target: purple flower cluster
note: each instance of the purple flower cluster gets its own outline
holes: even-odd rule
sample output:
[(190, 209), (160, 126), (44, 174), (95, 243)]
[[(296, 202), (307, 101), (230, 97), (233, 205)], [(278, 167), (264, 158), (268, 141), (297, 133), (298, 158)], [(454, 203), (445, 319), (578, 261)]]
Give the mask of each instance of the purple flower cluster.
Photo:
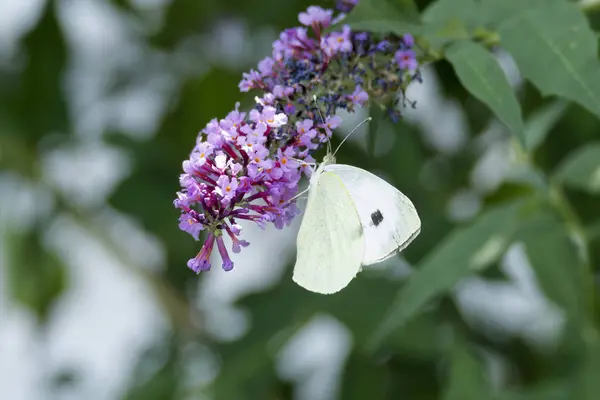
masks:
[(215, 243), (223, 260), (223, 269), (230, 270), (234, 267), (223, 241), (224, 232), (230, 237), (233, 243), (232, 250), (236, 253), (249, 244), (239, 239), (242, 229), (237, 220), (250, 220), (262, 227), (271, 222), (279, 229), (288, 224), (299, 211), (294, 201), (290, 201), (298, 190), (298, 184), (302, 174), (310, 176), (312, 169), (308, 166), (315, 161), (309, 153), (331, 137), (332, 131), (342, 120), (338, 117), (328, 117), (324, 123), (316, 124), (310, 119), (296, 122), (294, 127), (287, 126), (288, 117), (271, 106), (260, 106), (247, 113), (238, 111), (239, 104), (225, 119), (210, 121), (198, 137), (198, 141), (188, 160), (183, 162), (184, 173), (180, 176), (181, 190), (174, 204), (182, 210), (179, 227), (198, 240), (201, 231), (206, 230), (208, 235), (204, 245), (199, 254), (188, 262), (188, 267), (197, 272), (210, 269), (209, 258)]
[[(408, 33), (402, 37), (391, 36), (382, 38), (366, 32), (353, 32), (348, 25), (343, 25), (341, 30), (324, 34), (325, 29), (344, 19), (345, 13), (334, 17), (333, 11), (312, 5), (306, 12), (299, 13), (299, 20), (303, 26), (284, 30), (273, 44), (273, 54), (259, 62), (258, 69), (245, 73), (239, 87), (242, 92), (257, 89), (265, 93), (259, 100), (261, 104), (273, 106), (282, 111), (302, 118), (314, 112), (313, 94), (317, 96), (321, 103), (326, 106), (326, 115), (333, 114), (338, 108), (353, 112), (356, 106), (364, 107), (370, 99), (376, 102), (388, 106), (388, 110), (394, 117), (399, 92), (403, 93), (413, 80), (419, 80), (413, 37)], [(339, 8), (349, 11), (358, 1), (338, 1)]]
[[(299, 21), (303, 26), (285, 30), (274, 43), (272, 56), (262, 60), (256, 69), (244, 74), (239, 86), (241, 91), (260, 90), (264, 94), (256, 99), (256, 107), (247, 113), (239, 111), (239, 103), (223, 120), (212, 119), (200, 133), (188, 160), (183, 162), (183, 173), (180, 177), (181, 189), (174, 203), (181, 211), (179, 228), (197, 239), (203, 230), (206, 234), (204, 245), (196, 257), (188, 260), (188, 267), (197, 273), (212, 268), (209, 261), (215, 242), (223, 262), (223, 270), (232, 270), (233, 264), (223, 239), (227, 234), (232, 242), (232, 250), (235, 254), (249, 243), (240, 239), (242, 228), (237, 221), (250, 220), (263, 227), (270, 222), (280, 229), (289, 224), (299, 212), (294, 200), (302, 174), (309, 178), (314, 160), (310, 154), (330, 139), (333, 130), (340, 125), (342, 119), (334, 114), (341, 108), (351, 112), (371, 101), (391, 105), (391, 115), (395, 117), (398, 92), (403, 92), (414, 79), (420, 80), (411, 36), (378, 38), (366, 32), (354, 32), (346, 25), (338, 31), (324, 33), (325, 29), (341, 21), (359, 0), (337, 0), (339, 14), (335, 17), (333, 11), (314, 6), (299, 14)], [(313, 97), (317, 97), (326, 110), (317, 109)]]

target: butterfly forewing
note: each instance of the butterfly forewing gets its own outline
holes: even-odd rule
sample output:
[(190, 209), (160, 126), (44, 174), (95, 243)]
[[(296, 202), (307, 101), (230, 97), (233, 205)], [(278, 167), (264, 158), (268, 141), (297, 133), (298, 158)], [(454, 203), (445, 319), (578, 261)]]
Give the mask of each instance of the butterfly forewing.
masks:
[(333, 173), (319, 171), (319, 175), (311, 181), (308, 201), (297, 239), (297, 258), (293, 274), (293, 280), (298, 284), (308, 290), (319, 293), (328, 294), (334, 293), (346, 287), (359, 271), (363, 260), (364, 242), (361, 221), (353, 199), (340, 177)]

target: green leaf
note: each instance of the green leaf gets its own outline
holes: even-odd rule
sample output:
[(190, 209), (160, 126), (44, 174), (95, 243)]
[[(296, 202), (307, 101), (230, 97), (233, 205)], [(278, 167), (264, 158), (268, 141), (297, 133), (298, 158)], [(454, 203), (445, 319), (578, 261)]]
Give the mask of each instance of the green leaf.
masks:
[(169, 398), (176, 398), (174, 394), (177, 393), (180, 384), (182, 380), (182, 374), (180, 373), (180, 364), (179, 355), (177, 351), (175, 337), (171, 337), (161, 346), (147, 349), (142, 354), (132, 374), (131, 385), (128, 391), (122, 398), (122, 400), (155, 400)]
[(537, 167), (527, 164), (517, 164), (510, 167), (506, 173), (504, 180), (510, 183), (521, 184), (532, 188), (544, 194), (548, 194), (549, 189), (548, 184), (544, 175)]
[[(372, 276), (366, 271), (342, 291), (334, 296), (323, 296), (312, 293), (300, 287), (292, 281), (290, 267), (280, 284), (267, 291), (248, 295), (237, 301), (237, 305), (246, 309), (253, 325), (251, 330), (242, 338), (236, 342), (219, 344), (221, 362), (220, 369), (221, 373), (214, 383), (214, 389), (220, 399), (265, 398), (258, 395), (243, 397), (248, 391), (269, 383), (269, 377), (265, 375), (272, 367), (273, 357), (296, 332), (300, 328), (315, 315), (325, 313), (330, 314), (350, 329), (356, 342), (361, 343), (365, 341), (371, 329), (382, 317), (386, 307), (392, 300), (395, 294), (396, 284), (389, 280)], [(425, 343), (418, 343), (419, 351), (427, 351)], [(430, 339), (428, 335), (423, 335), (424, 340)]]
[(485, 376), (483, 366), (479, 360), (471, 353), (465, 343), (461, 343), (454, 346), (451, 357), (450, 374), (447, 386), (443, 396), (443, 400), (473, 400), (486, 399), (490, 398), (490, 388)]
[(539, 109), (528, 118), (525, 124), (525, 138), (526, 150), (531, 151), (540, 146), (545, 139), (547, 135), (562, 117), (567, 107), (567, 103), (563, 101), (557, 101)]
[(408, 33), (424, 37), (432, 43), (427, 45), (437, 48), (450, 40), (468, 38), (469, 35), (463, 22), (463, 13), (459, 12), (446, 15), (448, 10), (468, 10), (472, 0), (449, 0), (435, 3), (427, 9), (427, 20), (421, 21), (418, 11), (413, 1), (369, 0), (361, 0), (349, 15), (341, 23), (350, 25), (354, 30), (364, 30), (377, 33), (393, 33), (397, 35)]
[(59, 297), (67, 285), (67, 271), (61, 259), (42, 245), (38, 232), (34, 231), (26, 234), (11, 234), (8, 238), (8, 249), (7, 253), (9, 286), (11, 297), (33, 311), (41, 323), (45, 322), (51, 310), (55, 300)]
[(566, 382), (558, 380), (559, 381), (551, 381), (536, 385), (523, 390), (512, 390), (501, 393), (500, 395), (495, 398), (498, 400), (562, 400), (569, 399), (569, 388)]
[(446, 342), (438, 340), (441, 333), (445, 334), (445, 327), (439, 323), (440, 313), (436, 310), (431, 310), (418, 315), (393, 333), (385, 343), (386, 348), (400, 353), (409, 354), (414, 360), (437, 360), (446, 349)]
[(490, 108), (518, 139), (524, 146), (525, 140), (523, 132), (524, 128), (520, 106), (506, 76), (493, 56), (482, 46), (471, 41), (465, 40), (453, 43), (447, 50), (445, 54), (447, 59), (453, 66), (461, 82), (470, 93), (490, 107)]
[(477, 13), (478, 4), (473, 0), (439, 0), (429, 4), (430, 5), (422, 12), (422, 20), (426, 23), (433, 23), (442, 21), (457, 20), (466, 23), (474, 18)]
[[(529, 9), (533, 9), (547, 6), (554, 2), (559, 2), (565, 0), (529, 0), (525, 1), (521, 0), (439, 0), (430, 4), (422, 13), (422, 19), (424, 23), (432, 25), (439, 25), (444, 22), (449, 25), (452, 20), (455, 24), (460, 23), (467, 31), (475, 33), (476, 28), (478, 33), (484, 33), (480, 30), (493, 30), (497, 29), (498, 25), (517, 14)], [(493, 34), (493, 32), (484, 32), (486, 33)]]
[(505, 21), (514, 16), (522, 13), (527, 10), (535, 10), (541, 8), (548, 7), (560, 3), (565, 3), (565, 0), (529, 0), (525, 1), (521, 0), (479, 0), (479, 9), (475, 16), (477, 22), (489, 29), (497, 29), (498, 26)]
[(595, 329), (589, 328), (590, 330), (584, 332), (586, 347), (583, 361), (577, 376), (572, 383), (572, 391), (569, 398), (581, 400), (593, 400), (597, 399), (600, 392), (600, 381), (598, 378), (598, 372), (600, 369), (600, 335)]
[(390, 392), (390, 388), (391, 374), (384, 364), (377, 364), (372, 359), (361, 353), (357, 352), (351, 354), (346, 364), (343, 376), (341, 393), (339, 398), (347, 400), (361, 400), (369, 398), (374, 399), (384, 399), (389, 398)]
[(555, 175), (557, 179), (565, 185), (570, 187), (584, 190), (594, 194), (600, 194), (600, 141), (588, 143), (570, 153), (566, 158), (559, 166)]
[(355, 30), (363, 30), (380, 33), (394, 33), (398, 35), (402, 35), (408, 32), (414, 32), (419, 29), (420, 21), (418, 10), (413, 0), (361, 0), (340, 24), (347, 24)]
[(528, 260), (537, 277), (540, 287), (549, 299), (565, 310), (569, 317), (579, 326), (585, 301), (579, 281), (579, 277), (583, 267), (575, 246), (569, 236), (564, 224), (549, 210), (542, 209), (531, 218), (523, 222), (516, 236), (515, 240), (521, 241), (524, 245)]
[(14, 132), (27, 143), (27, 147), (34, 148), (42, 136), (52, 132), (58, 135), (67, 136), (70, 130), (69, 125), (69, 114), (63, 81), (63, 76), (69, 63), (69, 54), (60, 22), (56, 12), (57, 8), (53, 2), (47, 2), (36, 26), (24, 36), (21, 43), (22, 47), (24, 67), (20, 77), (10, 82), (10, 87), (16, 83), (17, 90), (16, 97), (10, 105), (19, 121), (20, 129)]
[(580, 104), (596, 115), (600, 117), (600, 64), (597, 59), (597, 39), (585, 17), (575, 4), (564, 2), (552, 2), (552, 4), (522, 12), (501, 24), (499, 30), (502, 45), (512, 54), (522, 74), (536, 86), (544, 96), (553, 95), (561, 96)]
[(468, 30), (470, 26), (469, 22), (472, 21), (476, 9), (474, 0), (438, 0), (427, 7), (422, 14), (422, 20), (424, 24), (419, 33), (431, 41), (433, 46), (436, 47), (449, 40), (456, 39), (466, 39), (470, 36)]
[(490, 266), (502, 255), (510, 241), (517, 227), (522, 201), (509, 203), (489, 210), (480, 216), (469, 226), (457, 229), (448, 236), (419, 263), (418, 268), (409, 278), (384, 317), (369, 339), (368, 348), (373, 351), (388, 335), (411, 319), (416, 314), (431, 300), (437, 296), (449, 292), (460, 279)]

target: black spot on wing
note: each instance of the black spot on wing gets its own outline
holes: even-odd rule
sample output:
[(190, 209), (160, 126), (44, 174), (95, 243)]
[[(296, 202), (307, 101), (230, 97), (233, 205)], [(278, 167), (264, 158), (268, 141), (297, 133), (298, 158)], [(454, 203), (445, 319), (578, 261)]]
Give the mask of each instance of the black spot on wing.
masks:
[(383, 216), (380, 210), (379, 209), (377, 210), (371, 214), (371, 219), (374, 226), (378, 226), (383, 220)]

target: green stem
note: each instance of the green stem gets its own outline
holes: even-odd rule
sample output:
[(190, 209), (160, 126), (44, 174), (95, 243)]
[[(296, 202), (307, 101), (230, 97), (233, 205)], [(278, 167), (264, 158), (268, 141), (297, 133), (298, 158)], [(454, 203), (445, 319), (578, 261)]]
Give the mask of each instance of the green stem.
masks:
[(481, 28), (476, 28), (473, 32), (472, 39), (479, 42), (486, 47), (491, 48), (500, 45), (500, 35), (496, 32)]
[(583, 264), (583, 268), (581, 275), (582, 286), (586, 297), (587, 310), (590, 321), (595, 321), (595, 276), (593, 267), (590, 261), (589, 240), (588, 234), (572, 206), (565, 195), (560, 185), (556, 182), (550, 180), (549, 184), (550, 188), (550, 201), (555, 208), (561, 215), (565, 223), (567, 229), (573, 238), (580, 251)]
[[(564, 221), (567, 230), (573, 239), (579, 250), (582, 259), (581, 282), (586, 297), (585, 301), (590, 322), (595, 320), (595, 281), (594, 270), (590, 260), (590, 253), (589, 248), (590, 236), (564, 193), (560, 184), (548, 178), (548, 190), (547, 195), (551, 204), (560, 215)], [(532, 168), (536, 168), (528, 152), (522, 146), (519, 141), (513, 138), (512, 142), (517, 158), (517, 163), (530, 166)]]

